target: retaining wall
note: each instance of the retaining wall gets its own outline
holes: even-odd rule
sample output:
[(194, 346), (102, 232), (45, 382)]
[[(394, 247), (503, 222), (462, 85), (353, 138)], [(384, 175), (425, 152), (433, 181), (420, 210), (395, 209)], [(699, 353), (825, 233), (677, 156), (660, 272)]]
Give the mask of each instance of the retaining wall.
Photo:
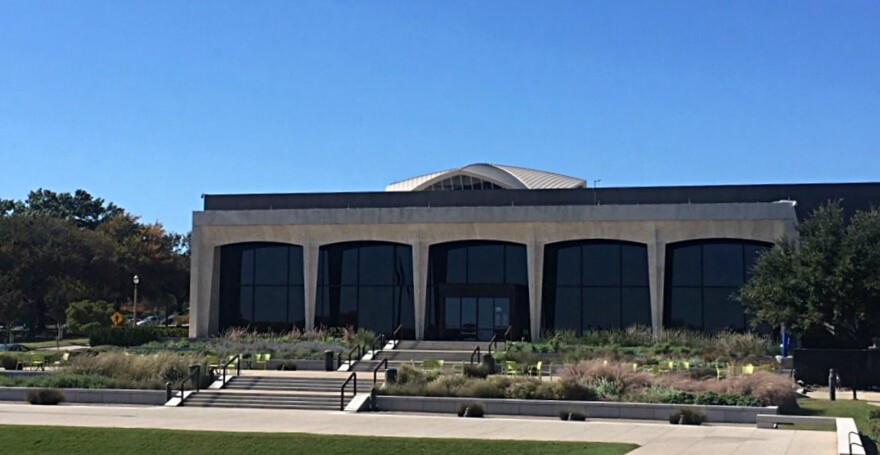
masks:
[[(114, 404), (159, 405), (163, 405), (166, 401), (165, 390), (142, 390), (120, 389), (58, 389), (63, 392), (67, 403)], [(0, 387), (0, 401), (26, 401), (27, 390), (36, 390), (36, 388), (16, 387)]]
[(558, 417), (561, 411), (576, 411), (584, 413), (588, 418), (609, 418), (659, 420), (667, 420), (670, 413), (681, 408), (700, 409), (706, 414), (708, 422), (727, 423), (756, 423), (758, 414), (778, 414), (778, 407), (750, 407), (728, 406), (661, 404), (647, 403), (594, 402), (576, 401), (460, 398), (435, 397), (392, 396), (380, 395), (376, 397), (377, 408), (381, 411), (418, 412), (453, 414), (458, 410), (461, 404), (478, 402), (483, 404), (488, 415), (516, 415)]

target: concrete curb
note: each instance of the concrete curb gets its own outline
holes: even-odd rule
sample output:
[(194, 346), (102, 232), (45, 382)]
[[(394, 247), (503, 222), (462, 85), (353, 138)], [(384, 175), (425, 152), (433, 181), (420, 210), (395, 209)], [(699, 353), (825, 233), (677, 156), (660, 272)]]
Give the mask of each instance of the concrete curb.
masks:
[(778, 414), (778, 407), (752, 407), (666, 404), (540, 400), (494, 399), (448, 397), (422, 397), (378, 395), (376, 399), (376, 406), (380, 411), (420, 412), (450, 414), (455, 413), (461, 404), (476, 402), (484, 404), (487, 414), (556, 417), (563, 411), (575, 411), (582, 412), (589, 418), (610, 418), (656, 420), (667, 420), (670, 413), (681, 408), (701, 410), (706, 414), (708, 422), (723, 423), (756, 423), (758, 414)]
[[(64, 393), (66, 403), (114, 404), (159, 405), (164, 405), (166, 401), (165, 390), (103, 389), (82, 389), (69, 388), (60, 390)], [(26, 401), (26, 395), (29, 390), (36, 390), (40, 388), (12, 387), (0, 387), (0, 401)]]

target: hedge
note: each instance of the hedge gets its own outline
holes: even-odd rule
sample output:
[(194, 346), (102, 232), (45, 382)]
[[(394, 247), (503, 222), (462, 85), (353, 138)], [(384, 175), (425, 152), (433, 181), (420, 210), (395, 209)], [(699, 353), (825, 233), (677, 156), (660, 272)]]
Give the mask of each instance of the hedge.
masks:
[(90, 346), (109, 345), (127, 347), (142, 345), (162, 338), (173, 337), (186, 337), (188, 334), (188, 328), (168, 327), (141, 327), (119, 326), (121, 327), (101, 328), (92, 330), (89, 335)]

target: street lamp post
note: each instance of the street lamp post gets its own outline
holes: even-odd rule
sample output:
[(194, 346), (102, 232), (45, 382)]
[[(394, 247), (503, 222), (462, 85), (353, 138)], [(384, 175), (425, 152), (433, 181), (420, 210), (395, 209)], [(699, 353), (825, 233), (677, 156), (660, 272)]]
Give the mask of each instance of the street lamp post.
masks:
[(133, 310), (134, 315), (133, 318), (133, 326), (137, 326), (137, 293), (139, 281), (138, 275), (134, 275), (133, 280), (134, 287)]

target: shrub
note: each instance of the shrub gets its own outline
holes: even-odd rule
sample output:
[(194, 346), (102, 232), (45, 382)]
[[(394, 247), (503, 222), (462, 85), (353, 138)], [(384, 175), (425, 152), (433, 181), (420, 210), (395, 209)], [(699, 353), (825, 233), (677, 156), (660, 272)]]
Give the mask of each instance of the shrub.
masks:
[(77, 302), (71, 302), (66, 311), (66, 321), (69, 332), (75, 333), (86, 334), (96, 329), (103, 327), (109, 327), (111, 323), (110, 318), (113, 312), (113, 306), (109, 303), (105, 301), (94, 301), (84, 300)]
[(669, 415), (668, 420), (672, 424), (701, 425), (706, 419), (706, 414), (699, 410), (687, 408), (681, 408), (678, 410), (674, 411)]
[(102, 328), (93, 329), (89, 334), (89, 341), (91, 346), (107, 345), (127, 347), (134, 346), (139, 346), (158, 339), (157, 331), (150, 327), (141, 327), (119, 326), (118, 327)]
[(868, 422), (872, 432), (874, 435), (880, 434), (880, 409), (872, 409), (868, 411)]
[(469, 417), (480, 418), (484, 417), (485, 413), (484, 406), (480, 403), (474, 402), (472, 403), (463, 403), (459, 408), (457, 415), (460, 417)]
[(478, 378), (484, 379), (488, 377), (490, 372), (487, 366), (483, 364), (476, 365), (468, 364), (463, 365), (463, 375), (467, 377)]
[(55, 389), (38, 389), (34, 390), (29, 390), (27, 393), (26, 398), (29, 403), (33, 405), (56, 405), (59, 403), (64, 401), (65, 397), (62, 391)]
[[(107, 378), (113, 388), (163, 389), (166, 382), (178, 383), (189, 375), (189, 364), (204, 364), (202, 359), (190, 356), (181, 356), (170, 353), (160, 353), (148, 356), (136, 355), (126, 355), (122, 353), (104, 353), (96, 355), (83, 355), (72, 358), (65, 371), (74, 375), (97, 376)], [(206, 373), (205, 365), (201, 372)]]
[(474, 379), (461, 389), (459, 396), (465, 397), (484, 398), (503, 398), (505, 395), (505, 389), (501, 387), (497, 381), (484, 380)]
[(522, 381), (518, 381), (511, 384), (509, 388), (505, 391), (505, 397), (513, 399), (532, 399), (536, 398), (536, 392), (540, 383), (536, 380), (526, 380)]
[(583, 412), (570, 410), (564, 410), (559, 413), (560, 419), (564, 421), (586, 421), (586, 416)]
[(0, 365), (6, 370), (15, 370), (18, 364), (18, 357), (11, 355), (0, 355)]

